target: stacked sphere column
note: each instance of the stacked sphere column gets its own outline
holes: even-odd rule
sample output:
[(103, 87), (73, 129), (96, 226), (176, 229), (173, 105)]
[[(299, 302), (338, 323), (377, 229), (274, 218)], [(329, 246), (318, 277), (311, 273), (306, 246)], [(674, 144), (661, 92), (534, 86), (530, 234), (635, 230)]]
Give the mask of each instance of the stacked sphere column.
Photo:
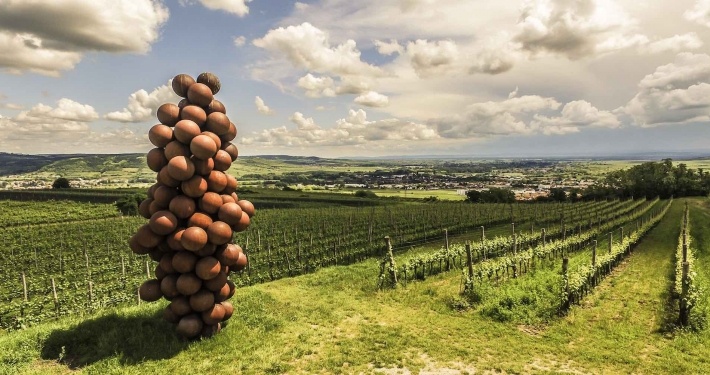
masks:
[(183, 98), (178, 104), (166, 103), (157, 108), (157, 117), (160, 122), (149, 130), (149, 139), (155, 147), (147, 153), (147, 163), (150, 169), (157, 172), (157, 181), (148, 191), (148, 197), (139, 205), (139, 212), (150, 221), (139, 228), (129, 241), (131, 250), (137, 254), (147, 254), (158, 263), (155, 269), (156, 278), (145, 282), (139, 288), (140, 298), (146, 301), (158, 301), (161, 297), (171, 301), (164, 311), (164, 319), (177, 325), (177, 333), (186, 338), (208, 337), (221, 330), (221, 323), (229, 319), (234, 311), (233, 305), (227, 300), (235, 293), (235, 286), (228, 278), (228, 273), (239, 271), (247, 266), (247, 258), (239, 245), (231, 243), (233, 233), (246, 230), (255, 211), (254, 207), (248, 200), (240, 200), (236, 193), (238, 181), (226, 172), (238, 156), (238, 148), (230, 142), (236, 137), (237, 129), (227, 116), (225, 106), (213, 97), (221, 88), (219, 79), (213, 73), (201, 73), (196, 80), (186, 74), (179, 74), (172, 81), (172, 87), (176, 94)]

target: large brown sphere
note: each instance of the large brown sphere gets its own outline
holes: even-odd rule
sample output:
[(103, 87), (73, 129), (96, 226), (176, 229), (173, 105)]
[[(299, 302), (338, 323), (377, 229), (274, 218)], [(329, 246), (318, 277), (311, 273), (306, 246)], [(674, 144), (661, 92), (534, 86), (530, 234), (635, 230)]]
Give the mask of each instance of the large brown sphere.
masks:
[(198, 198), (204, 194), (208, 189), (208, 183), (206, 179), (198, 175), (196, 175), (186, 181), (182, 182), (181, 187), (182, 192), (186, 195), (193, 198)]
[(161, 124), (157, 124), (152, 127), (149, 131), (149, 139), (152, 144), (160, 148), (164, 147), (173, 140), (173, 129), (165, 125)]
[(213, 306), (215, 302), (215, 298), (214, 293), (210, 291), (205, 289), (201, 289), (189, 297), (190, 306), (194, 311), (199, 312), (205, 311), (209, 309)]
[(180, 320), (180, 316), (179, 316), (173, 312), (169, 305), (163, 309), (163, 319), (169, 323), (173, 324), (177, 324)]
[(195, 168), (192, 162), (189, 157), (183, 156), (178, 156), (171, 159), (168, 164), (168, 172), (170, 176), (179, 181), (185, 181), (189, 179), (195, 175)]
[(223, 306), (219, 303), (214, 305), (207, 310), (203, 311), (201, 315), (202, 319), (206, 324), (211, 325), (215, 325), (223, 320), (225, 314), (225, 310)]
[(195, 173), (204, 176), (208, 176), (211, 171), (214, 170), (214, 160), (211, 158), (203, 159), (199, 159), (193, 156), (192, 160), (195, 166)]
[(213, 170), (207, 178), (208, 190), (213, 192), (220, 193), (226, 188), (227, 184), (227, 179), (226, 175), (222, 172)]
[(246, 230), (249, 227), (250, 223), (250, 219), (249, 215), (245, 212), (243, 211), (242, 215), (239, 222), (235, 225), (232, 226), (233, 230), (237, 232), (241, 232)]
[(221, 331), (221, 323), (218, 323), (214, 325), (203, 324), (203, 327), (201, 333), (201, 337), (206, 338), (214, 337), (213, 336)]
[(199, 135), (202, 131), (197, 123), (191, 120), (180, 120), (175, 126), (173, 134), (176, 139), (182, 143), (188, 145), (195, 136)]
[(222, 144), (221, 138), (217, 135), (216, 134), (209, 131), (203, 131), (202, 134), (205, 135), (209, 136), (214, 141), (217, 146), (217, 149), (220, 149)]
[(208, 113), (219, 112), (226, 114), (226, 108), (223, 103), (216, 99), (213, 99), (213, 100), (210, 104), (206, 109), (207, 114)]
[(195, 200), (185, 195), (178, 195), (171, 200), (169, 204), (169, 209), (177, 218), (182, 219), (186, 219), (190, 217), (194, 213), (196, 209)]
[(200, 209), (204, 212), (210, 214), (215, 214), (219, 211), (222, 204), (222, 199), (220, 195), (216, 193), (212, 192), (207, 192), (198, 200), (198, 204)]
[(206, 112), (200, 106), (190, 104), (182, 108), (181, 113), (181, 119), (185, 120), (189, 120), (195, 122), (198, 126), (202, 127), (206, 122), (207, 116)]
[(227, 223), (220, 221), (215, 221), (208, 227), (207, 231), (208, 237), (210, 242), (216, 245), (221, 245), (231, 241), (233, 232), (231, 227)]
[(168, 206), (170, 201), (178, 194), (177, 189), (166, 186), (160, 186), (153, 192), (153, 198), (156, 203), (159, 207), (164, 208)]
[(168, 299), (173, 299), (181, 295), (177, 288), (177, 281), (179, 276), (175, 274), (166, 275), (162, 280), (160, 284), (160, 288), (163, 295)]
[(220, 303), (222, 305), (225, 310), (225, 315), (223, 319), (225, 321), (231, 318), (232, 314), (233, 316), (234, 309), (233, 305), (228, 301), (224, 301)]
[(230, 298), (231, 287), (230, 286), (231, 281), (228, 281), (220, 290), (214, 293), (214, 297), (216, 302), (220, 302), (225, 301)]
[(180, 109), (177, 105), (170, 103), (165, 103), (160, 106), (157, 110), (157, 117), (160, 122), (165, 125), (171, 127), (175, 125), (180, 118)]
[(216, 292), (220, 290), (226, 283), (228, 279), (226, 272), (220, 272), (214, 278), (207, 280), (203, 281), (203, 287), (211, 291)]
[(214, 162), (214, 170), (221, 171), (223, 172), (228, 170), (231, 166), (232, 160), (231, 156), (225, 151), (220, 149), (216, 153), (213, 158)]
[(170, 142), (165, 148), (165, 157), (169, 160), (175, 157), (180, 156), (184, 156), (188, 157), (191, 155), (190, 150), (188, 146), (176, 140)]
[(198, 260), (198, 257), (193, 253), (189, 251), (178, 251), (172, 258), (172, 266), (175, 271), (182, 273), (188, 273), (193, 271)]
[(160, 172), (158, 172), (157, 177), (157, 181), (161, 184), (170, 187), (176, 187), (180, 185), (180, 181), (176, 180), (169, 175), (168, 171), (167, 164), (166, 166), (162, 168)]
[(200, 257), (210, 256), (214, 254), (216, 250), (217, 246), (213, 244), (208, 242), (205, 246), (196, 252), (194, 253)]
[(212, 138), (206, 135), (200, 134), (193, 138), (190, 143), (190, 150), (195, 157), (201, 159), (206, 159), (210, 158), (214, 156), (218, 149), (217, 145)]
[(151, 216), (157, 212), (163, 210), (165, 207), (161, 205), (159, 201), (153, 200), (150, 204), (148, 208), (149, 215), (148, 219), (150, 219), (150, 216)]
[(225, 174), (227, 180), (227, 184), (225, 188), (222, 193), (225, 194), (233, 194), (235, 193), (238, 186), (238, 182), (234, 176), (227, 174)]
[(235, 263), (236, 271), (240, 271), (247, 267), (248, 261), (248, 259), (245, 253), (241, 252), (240, 251), (238, 260), (236, 264)]
[(210, 280), (218, 276), (221, 269), (221, 265), (219, 261), (215, 258), (211, 256), (207, 256), (199, 260), (198, 261), (195, 267), (195, 272), (200, 279), (205, 280)]
[(236, 264), (239, 258), (239, 254), (243, 251), (239, 245), (233, 244), (227, 244), (217, 249), (215, 256), (223, 265), (232, 266)]
[(151, 216), (149, 224), (152, 231), (157, 234), (163, 236), (167, 235), (171, 233), (177, 228), (178, 220), (175, 215), (171, 212), (166, 210), (162, 210), (157, 212)]
[(213, 94), (210, 88), (206, 85), (202, 83), (195, 83), (188, 88), (187, 97), (190, 102), (200, 106), (201, 107), (207, 107), (211, 103), (214, 98)]
[(187, 74), (177, 74), (173, 79), (171, 84), (172, 88), (176, 95), (184, 98), (187, 97), (187, 93), (188, 89), (191, 85), (195, 83), (194, 78)]
[(162, 284), (162, 280), (170, 273), (167, 273), (161, 268), (159, 264), (154, 268), (154, 270), (155, 278), (158, 279)]
[(147, 191), (147, 194), (148, 198), (154, 198), (154, 194), (155, 190), (161, 186), (160, 182), (156, 182), (155, 184), (151, 185)]
[(151, 249), (157, 247), (163, 239), (163, 237), (153, 232), (148, 224), (144, 224), (137, 230), (135, 235), (137, 243), (142, 247)]
[(184, 108), (186, 106), (192, 104), (185, 98), (184, 98), (180, 100), (177, 105), (180, 109)]
[(150, 150), (147, 154), (147, 164), (150, 169), (155, 172), (159, 172), (164, 166), (166, 166), (168, 161), (164, 154), (164, 150), (160, 148), (155, 148)]
[(181, 251), (185, 248), (182, 246), (181, 239), (184, 232), (185, 228), (181, 227), (177, 227), (175, 231), (166, 237), (165, 241), (169, 248), (174, 251)]
[(145, 301), (150, 302), (156, 301), (162, 297), (163, 295), (160, 289), (160, 282), (156, 279), (146, 280), (140, 287), (139, 290), (140, 298)]
[(230, 128), (230, 121), (228, 117), (224, 114), (220, 112), (211, 112), (207, 117), (205, 124), (205, 130), (212, 132), (220, 136), (225, 135), (229, 132)]
[(237, 134), (237, 129), (235, 124), (230, 122), (230, 125), (228, 130), (226, 134), (220, 135), (220, 139), (225, 143), (230, 142), (236, 138)]
[(180, 319), (176, 328), (176, 332), (181, 336), (190, 339), (198, 337), (202, 333), (203, 325), (202, 319), (199, 315), (195, 314), (190, 314)]
[(217, 94), (221, 88), (221, 84), (219, 78), (214, 74), (209, 72), (205, 72), (200, 74), (197, 78), (196, 82), (204, 84), (210, 88), (212, 94)]
[(224, 193), (220, 195), (222, 198), (223, 204), (230, 203), (236, 203), (236, 201), (231, 195), (225, 194)]
[(251, 217), (255, 215), (255, 210), (254, 206), (250, 201), (246, 200), (240, 200), (236, 203), (239, 204), (243, 211), (245, 212)]
[(151, 250), (151, 248), (148, 248), (143, 246), (139, 244), (138, 239), (138, 235), (136, 232), (129, 240), (129, 247), (133, 253), (137, 254), (138, 255), (143, 255), (148, 254)]
[(224, 222), (230, 225), (234, 225), (238, 224), (241, 218), (242, 212), (242, 208), (236, 203), (227, 203), (223, 204), (219, 207), (218, 216), (219, 220)]
[(189, 297), (183, 295), (178, 297), (174, 298), (168, 306), (175, 314), (179, 316), (183, 316), (189, 314), (193, 312), (189, 304)]
[(202, 280), (197, 277), (194, 273), (183, 273), (178, 277), (176, 285), (177, 288), (180, 293), (185, 296), (189, 296), (199, 291), (202, 285)]
[(222, 149), (228, 153), (231, 157), (233, 162), (237, 160), (239, 153), (238, 154), (238, 149), (235, 144), (229, 143), (225, 143), (227, 144), (223, 144)]
[(139, 214), (143, 217), (147, 219), (150, 219), (151, 215), (152, 215), (149, 210), (150, 205), (153, 201), (154, 200), (150, 198), (146, 198), (139, 204), (138, 209)]
[(190, 227), (198, 227), (206, 230), (213, 222), (212, 218), (208, 215), (202, 212), (195, 212), (188, 220), (187, 225)]
[(158, 268), (162, 270), (165, 274), (172, 274), (176, 272), (173, 266), (172, 265), (173, 253), (165, 253), (161, 258), (158, 264)]
[(188, 227), (183, 234), (181, 239), (181, 243), (186, 250), (192, 251), (196, 251), (203, 247), (203, 246), (207, 244), (208, 240), (207, 232), (203, 229), (199, 227)]

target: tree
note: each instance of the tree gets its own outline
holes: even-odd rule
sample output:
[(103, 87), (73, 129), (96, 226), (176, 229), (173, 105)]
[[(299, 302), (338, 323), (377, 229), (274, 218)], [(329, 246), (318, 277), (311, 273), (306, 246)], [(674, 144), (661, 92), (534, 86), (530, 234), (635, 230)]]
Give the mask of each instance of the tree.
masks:
[(551, 190), (550, 188), (549, 199), (552, 201), (559, 202), (563, 202), (567, 200), (567, 195), (563, 188), (553, 188)]
[(377, 196), (374, 192), (366, 190), (357, 190), (354, 194), (354, 196), (362, 198), (377, 198)]
[(486, 191), (481, 191), (471, 190), (466, 193), (468, 201), (474, 203), (515, 203), (515, 195), (513, 191), (509, 189), (497, 188), (491, 188)]
[(68, 179), (61, 177), (60, 177), (53, 182), (52, 187), (54, 189), (67, 189), (71, 187)]
[(138, 215), (139, 211), (139, 204), (143, 201), (144, 197), (140, 194), (133, 194), (122, 197), (115, 204), (118, 210), (124, 215), (129, 216)]

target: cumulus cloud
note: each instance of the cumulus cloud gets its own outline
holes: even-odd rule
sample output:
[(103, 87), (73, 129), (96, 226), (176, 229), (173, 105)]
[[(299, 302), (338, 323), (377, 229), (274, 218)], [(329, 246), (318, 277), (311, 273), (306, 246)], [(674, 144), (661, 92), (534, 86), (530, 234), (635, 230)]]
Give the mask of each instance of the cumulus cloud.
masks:
[(317, 77), (309, 73), (305, 76), (299, 78), (297, 85), (304, 90), (305, 90), (306, 96), (313, 98), (326, 97), (331, 97), (335, 96), (335, 86), (334, 81), (331, 77), (325, 76)]
[(415, 71), (420, 77), (424, 77), (443, 73), (450, 69), (456, 62), (459, 57), (459, 50), (457, 46), (453, 41), (447, 40), (430, 42), (430, 41), (420, 39), (408, 43), (406, 49), (406, 54), (409, 56), (411, 64)]
[(370, 91), (366, 93), (359, 96), (354, 99), (354, 102), (361, 105), (371, 107), (386, 107), (389, 103), (389, 98), (386, 96), (381, 94), (374, 91)]
[(684, 17), (688, 20), (702, 25), (710, 28), (710, 0), (697, 0), (694, 5), (694, 7), (688, 10), (684, 13)]
[(108, 113), (104, 117), (108, 120), (120, 122), (133, 122), (133, 123), (146, 121), (152, 118), (155, 114), (158, 107), (167, 102), (175, 103), (181, 99), (172, 91), (171, 80), (169, 80), (167, 84), (159, 86), (149, 93), (143, 89), (136, 91), (129, 96), (127, 106), (121, 110)]
[(629, 103), (618, 111), (628, 114), (637, 125), (646, 127), (655, 125), (710, 120), (710, 56), (706, 54), (696, 54), (684, 52), (677, 55), (674, 62), (656, 68), (655, 72), (644, 77), (639, 84), (639, 91)]
[(593, 127), (616, 128), (620, 126), (620, 122), (616, 115), (608, 111), (599, 110), (590, 103), (583, 100), (578, 100), (567, 103), (563, 108), (560, 116), (550, 117), (539, 115), (535, 115), (531, 124), (545, 134), (563, 134), (579, 132), (583, 127)]
[(246, 16), (249, 12), (249, 7), (245, 4), (253, 0), (199, 0), (200, 3), (207, 8), (213, 10), (219, 10), (234, 14), (240, 17)]
[(98, 119), (98, 114), (92, 106), (79, 103), (69, 99), (63, 98), (57, 101), (57, 106), (53, 107), (40, 103), (28, 110), (20, 113), (13, 119), (18, 122), (29, 123), (41, 123), (54, 121), (59, 122), (62, 120), (80, 122), (89, 122)]
[(257, 109), (259, 113), (266, 115), (270, 115), (274, 112), (273, 111), (269, 106), (267, 106), (262, 98), (256, 95), (255, 100), (255, 104)]
[(246, 37), (244, 36), (238, 36), (233, 38), (233, 42), (236, 47), (241, 47), (245, 45), (246, 41)]
[(520, 44), (522, 50), (535, 54), (543, 52), (563, 55), (571, 59), (577, 59), (597, 53), (626, 48), (635, 45), (642, 44), (647, 40), (644, 36), (631, 33), (635, 22), (614, 0), (531, 0), (524, 3), (518, 25), (518, 32), (513, 39)]
[(381, 41), (379, 40), (375, 40), (374, 43), (377, 49), (378, 53), (388, 56), (396, 53), (401, 55), (404, 51), (404, 47), (399, 44), (397, 40), (392, 39), (388, 42)]
[(56, 76), (62, 71), (73, 69), (87, 51), (100, 51), (116, 53), (146, 53), (159, 36), (159, 30), (169, 17), (168, 9), (160, 2), (148, 0), (99, 0), (88, 2), (80, 0), (37, 0), (28, 2), (16, 1), (8, 1), (0, 2), (0, 66), (13, 73), (20, 73), (30, 71), (42, 74)]

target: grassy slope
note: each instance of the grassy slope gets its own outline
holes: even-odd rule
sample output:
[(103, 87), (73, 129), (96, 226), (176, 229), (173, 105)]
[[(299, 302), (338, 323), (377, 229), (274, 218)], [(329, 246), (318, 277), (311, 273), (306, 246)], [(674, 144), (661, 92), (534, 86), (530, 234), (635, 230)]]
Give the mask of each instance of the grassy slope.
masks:
[[(123, 309), (87, 320), (76, 318), (45, 325), (0, 337), (0, 373), (69, 373), (79, 369), (89, 373), (284, 373), (370, 373), (379, 369), (442, 372), (447, 369), (468, 372), (492, 370), (513, 373), (576, 371), (582, 373), (700, 373), (710, 367), (710, 332), (670, 334), (666, 332), (669, 279), (682, 206), (678, 200), (668, 215), (637, 248), (635, 252), (580, 305), (573, 307), (568, 315), (545, 326), (532, 327), (511, 323), (496, 323), (474, 311), (458, 312), (448, 308), (449, 303), (459, 290), (460, 276), (456, 270), (397, 290), (381, 292), (374, 291), (378, 263), (369, 261), (347, 267), (334, 267), (312, 274), (238, 290), (233, 301), (238, 308), (228, 328), (214, 339), (187, 344), (176, 339), (169, 327), (155, 318), (160, 304)], [(695, 201), (693, 207), (700, 248), (698, 264), (710, 265), (710, 228), (699, 228), (710, 219), (710, 208), (705, 201)]]

